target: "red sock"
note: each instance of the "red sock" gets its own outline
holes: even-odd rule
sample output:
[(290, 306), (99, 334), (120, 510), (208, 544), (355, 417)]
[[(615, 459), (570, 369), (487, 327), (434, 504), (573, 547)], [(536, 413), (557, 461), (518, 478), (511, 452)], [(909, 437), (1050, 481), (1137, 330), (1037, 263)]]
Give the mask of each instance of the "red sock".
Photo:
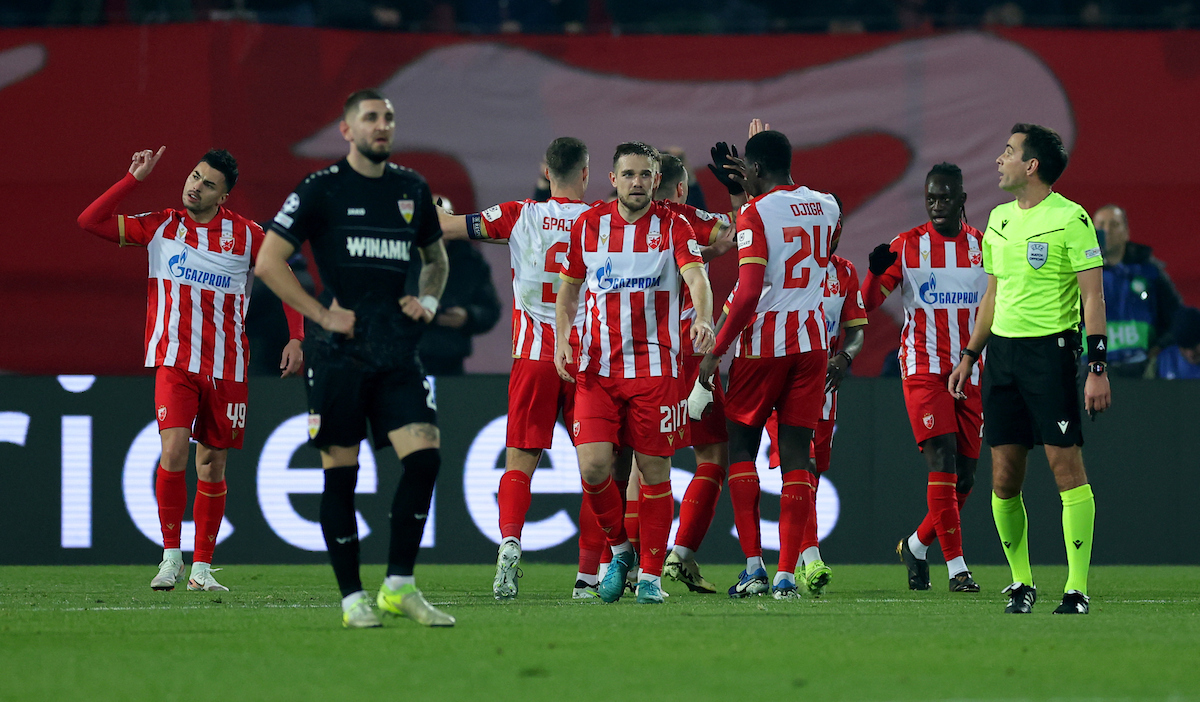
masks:
[(583, 489), (584, 499), (591, 501), (590, 508), (595, 515), (599, 526), (605, 534), (607, 543), (611, 546), (617, 546), (628, 540), (623, 525), (623, 511), (621, 503), (621, 496), (615, 483), (610, 476), (603, 483), (593, 486), (583, 482)]
[(684, 495), (679, 512), (680, 524), (675, 541), (676, 545), (696, 551), (706, 534), (714, 517), (717, 503), (725, 477), (725, 470), (721, 465), (710, 463), (704, 463), (697, 466), (697, 470)]
[(783, 486), (780, 501), (780, 552), (778, 568), (779, 572), (789, 572), (794, 573), (799, 557), (807, 523), (814, 510), (814, 486), (810, 481), (811, 472), (804, 470), (793, 470), (783, 475)]
[(497, 495), (499, 510), (499, 525), (502, 538), (515, 538), (520, 539), (527, 512), (531, 502), (530, 477), (519, 470), (506, 470), (501, 479)]
[(952, 473), (930, 471), (927, 490), (927, 500), (929, 511), (933, 516), (937, 537), (946, 561), (963, 555), (960, 519), (958, 503), (956, 496), (956, 476)]
[(581, 501), (581, 506), (579, 516), (579, 559), (578, 572), (593, 575), (598, 574), (598, 566), (602, 557), (602, 551), (611, 554), (611, 550), (606, 548), (605, 536), (598, 523), (594, 514), (591, 509), (590, 502), (586, 499)]
[(931, 545), (936, 538), (936, 527), (933, 513), (927, 512), (916, 531), (919, 540), (924, 544)]
[(225, 510), (227, 490), (226, 481), (210, 482), (198, 480), (196, 493), (193, 506), (193, 516), (195, 523), (195, 547), (192, 561), (211, 564), (218, 534)]
[(960, 513), (961, 513), (962, 508), (969, 497), (970, 491), (964, 492), (957, 492), (955, 493)]
[(642, 526), (643, 536), (641, 570), (650, 575), (661, 576), (667, 549), (667, 543), (674, 515), (674, 505), (670, 480), (656, 485), (641, 484), (640, 489), (640, 511), (642, 515)]
[(187, 499), (185, 477), (184, 471), (174, 472), (167, 471), (160, 465), (156, 472), (155, 488), (164, 548), (181, 548), (181, 524), (183, 520)]
[(625, 532), (635, 551), (640, 553), (640, 522), (639, 517), (640, 501), (633, 502), (627, 501), (625, 506), (623, 524)]
[(762, 556), (759, 497), (760, 493), (759, 479), (753, 462), (738, 462), (730, 466), (728, 483), (740, 545), (746, 558)]
[(813, 491), (813, 509), (811, 510), (804, 530), (803, 539), (800, 546), (800, 552), (802, 553), (809, 548), (815, 547), (819, 547), (819, 542), (817, 532), (817, 518), (816, 499), (817, 487), (819, 484), (821, 473), (814, 474), (815, 479)]

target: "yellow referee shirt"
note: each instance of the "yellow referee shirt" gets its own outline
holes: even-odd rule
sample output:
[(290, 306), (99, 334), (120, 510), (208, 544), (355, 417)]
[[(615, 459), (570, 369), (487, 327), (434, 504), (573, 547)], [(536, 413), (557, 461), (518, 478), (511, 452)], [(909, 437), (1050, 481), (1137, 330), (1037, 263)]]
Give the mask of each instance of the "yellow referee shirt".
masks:
[(1102, 266), (1103, 258), (1090, 217), (1082, 207), (1053, 191), (1042, 202), (1029, 209), (1020, 209), (1015, 200), (998, 206), (992, 210), (984, 235), (982, 249), (984, 270), (998, 279), (992, 328), (992, 333), (1009, 338), (1022, 338), (1047, 336), (1078, 327), (1080, 320), (1080, 292), (1076, 276), (1079, 272)]

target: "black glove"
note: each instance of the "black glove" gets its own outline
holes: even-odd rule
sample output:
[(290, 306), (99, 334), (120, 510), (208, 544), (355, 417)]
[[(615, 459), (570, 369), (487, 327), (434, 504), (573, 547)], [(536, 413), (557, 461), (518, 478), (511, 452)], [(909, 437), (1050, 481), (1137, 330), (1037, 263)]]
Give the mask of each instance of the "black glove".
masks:
[(731, 195), (742, 194), (743, 186), (733, 178), (735, 172), (725, 167), (734, 165), (729, 157), (738, 158), (738, 153), (735, 145), (731, 147), (724, 142), (719, 142), (710, 149), (712, 163), (707, 166), (720, 183), (725, 186)]
[(881, 275), (887, 271), (898, 258), (898, 254), (890, 250), (890, 244), (879, 244), (869, 255), (869, 268), (870, 272), (876, 275)]

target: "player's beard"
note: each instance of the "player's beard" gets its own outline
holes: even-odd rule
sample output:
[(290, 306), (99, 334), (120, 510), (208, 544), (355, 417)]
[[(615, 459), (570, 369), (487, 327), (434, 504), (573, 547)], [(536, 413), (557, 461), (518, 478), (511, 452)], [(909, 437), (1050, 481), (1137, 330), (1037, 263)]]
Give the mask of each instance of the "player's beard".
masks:
[(619, 196), (618, 199), (621, 205), (625, 207), (629, 212), (634, 213), (639, 212), (649, 206), (651, 199), (649, 195), (628, 195), (623, 197)]
[(388, 160), (391, 153), (390, 146), (381, 150), (377, 150), (373, 148), (370, 142), (356, 142), (355, 146), (361, 155), (376, 164), (382, 163)]

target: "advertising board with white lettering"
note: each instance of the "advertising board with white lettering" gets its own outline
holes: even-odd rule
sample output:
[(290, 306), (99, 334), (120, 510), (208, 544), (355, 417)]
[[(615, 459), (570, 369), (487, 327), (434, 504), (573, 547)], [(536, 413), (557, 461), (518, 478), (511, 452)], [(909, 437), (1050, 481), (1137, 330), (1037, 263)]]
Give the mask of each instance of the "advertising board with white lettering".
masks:
[[(6, 488), (0, 495), (0, 564), (86, 564), (157, 563), (161, 547), (153, 484), (161, 447), (154, 416), (152, 377), (0, 377), (0, 471)], [(1196, 563), (1200, 557), (1183, 539), (1142, 539), (1142, 533), (1200, 533), (1197, 514), (1181, 496), (1200, 494), (1200, 477), (1178, 458), (1197, 455), (1200, 439), (1185, 427), (1187, 412), (1161, 409), (1186, 406), (1191, 383), (1114, 383), (1119, 404), (1086, 431), (1085, 460), (1099, 502), (1094, 562)], [(890, 562), (896, 541), (911, 532), (924, 515), (925, 466), (913, 443), (896, 379), (849, 379), (843, 388), (831, 470), (822, 477), (818, 498), (818, 519), (824, 557), (831, 563)], [(228, 502), (215, 559), (221, 563), (321, 563), (326, 559), (318, 518), (322, 478), (318, 453), (308, 445), (302, 385), (298, 381), (252, 378), (243, 450), (230, 452), (227, 472)], [(503, 469), (507, 376), (433, 378), (443, 442), (443, 464), (422, 544), (421, 562), (490, 563), (500, 540), (496, 492)], [(533, 499), (522, 538), (526, 562), (575, 562), (581, 481), (567, 430), (560, 425), (532, 483)], [(356, 502), (364, 562), (384, 562), (387, 553), (388, 513), (402, 467), (390, 449), (374, 452), (363, 446)], [(1034, 452), (1024, 498), (1031, 516), (1031, 546), (1034, 562), (1060, 562), (1063, 548), (1058, 515), (1061, 508), (1045, 461)], [(1003, 563), (989, 509), (990, 469), (985, 449), (975, 491), (963, 511), (965, 546), (972, 563)], [(702, 562), (733, 563), (741, 559), (729, 501), (723, 496), (699, 555)], [(763, 547), (777, 550), (780, 474), (766, 467), (766, 441), (760, 449)], [(676, 453), (671, 479), (675, 501), (681, 500), (695, 465), (690, 449)], [(189, 551), (195, 531), (185, 522), (182, 547)], [(189, 469), (189, 495), (194, 494), (194, 469)]]

